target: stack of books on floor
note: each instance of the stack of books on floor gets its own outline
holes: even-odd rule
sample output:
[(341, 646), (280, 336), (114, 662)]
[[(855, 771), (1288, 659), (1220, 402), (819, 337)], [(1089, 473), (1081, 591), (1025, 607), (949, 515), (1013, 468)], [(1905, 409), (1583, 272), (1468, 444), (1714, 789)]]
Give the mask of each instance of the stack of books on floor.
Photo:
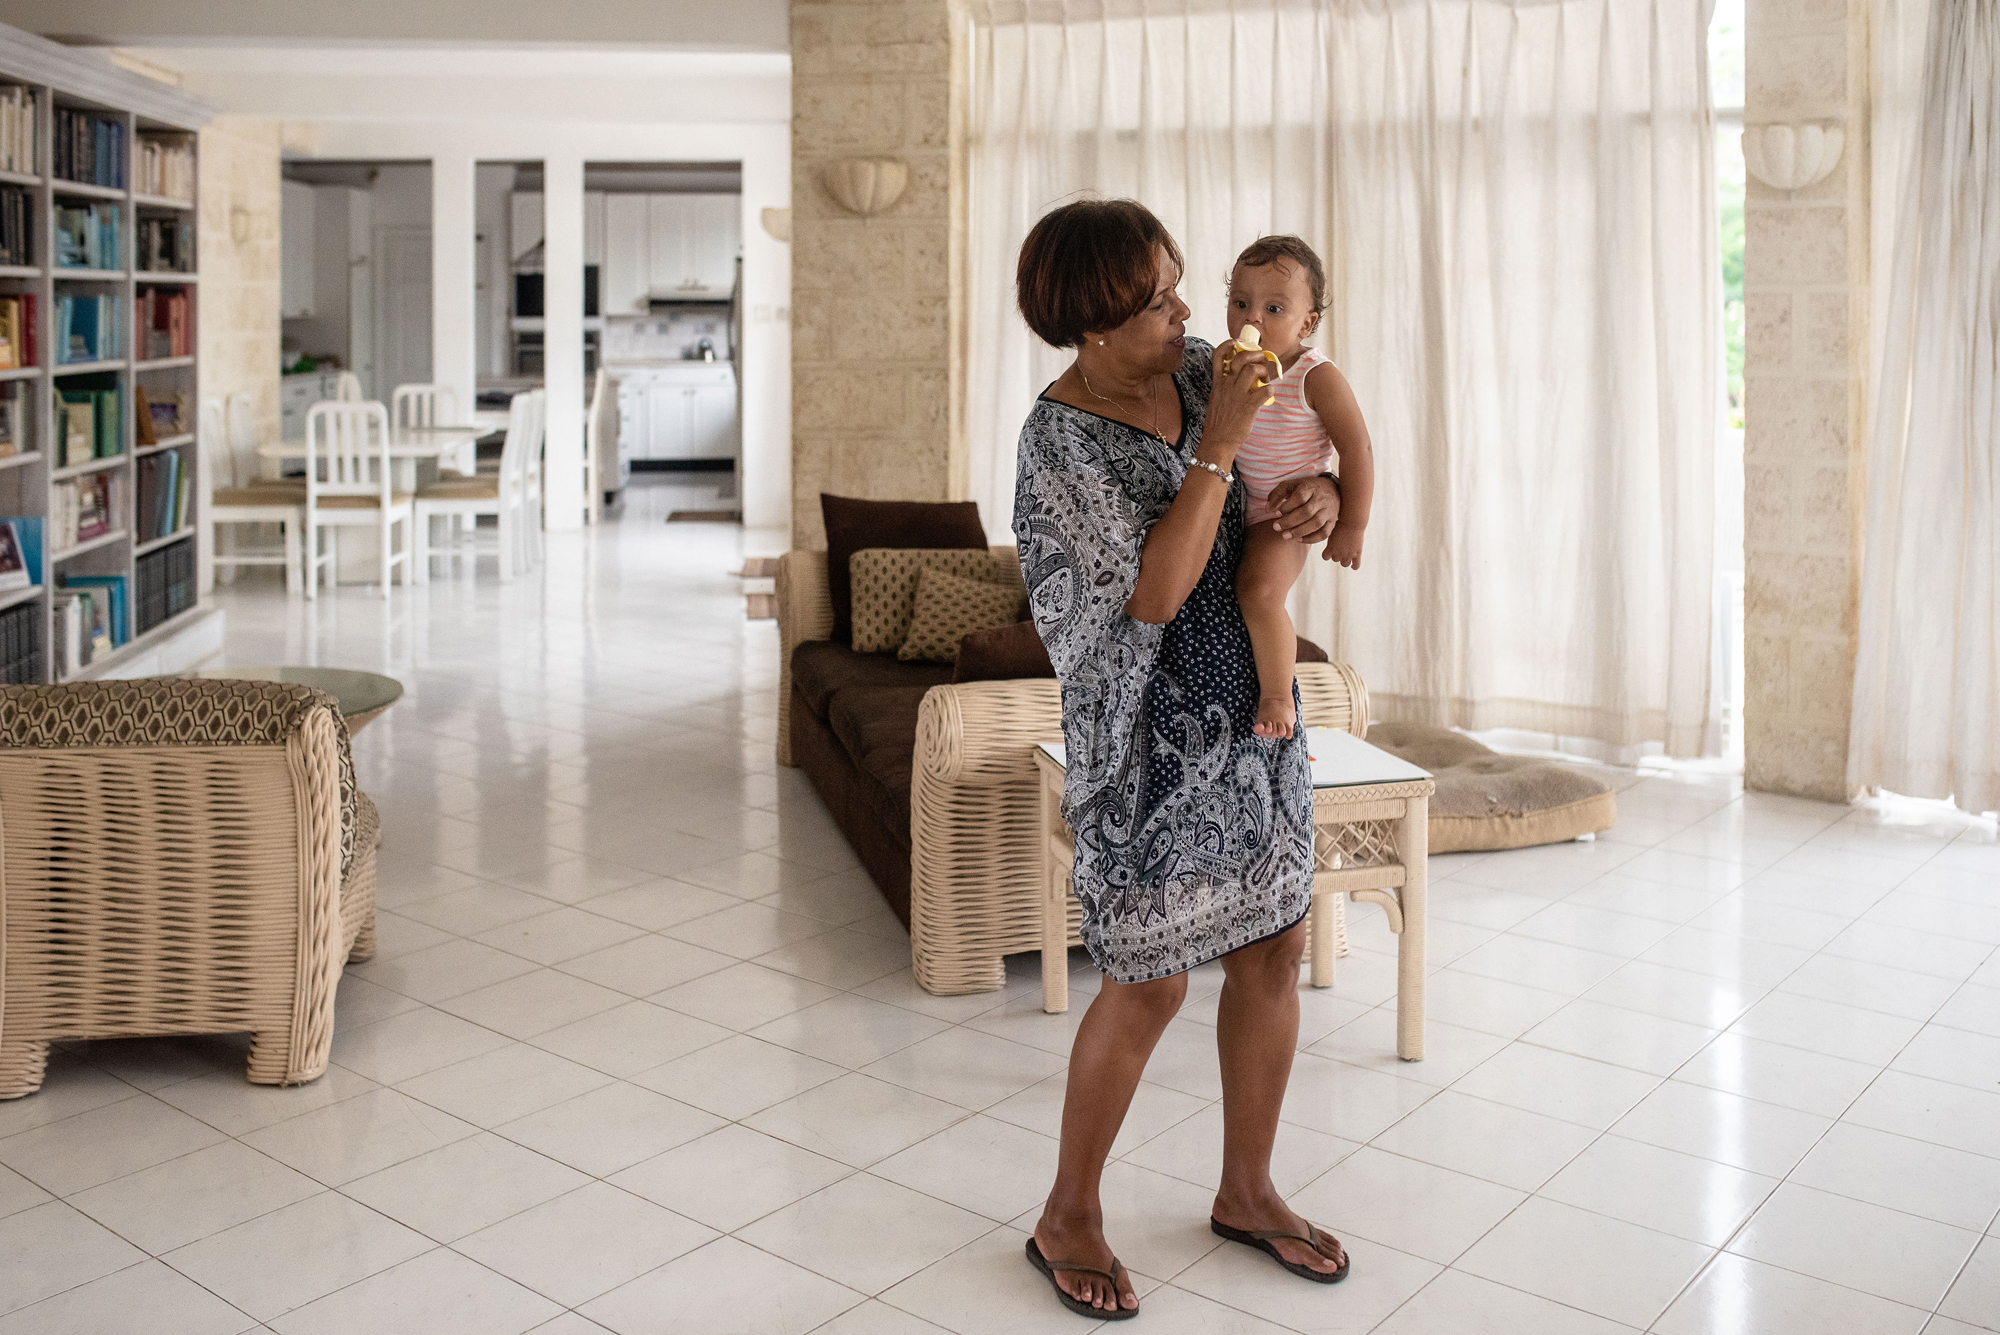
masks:
[(59, 553), (114, 532), (124, 483), (117, 470), (107, 469), (55, 483), (51, 493), (52, 512), (50, 518), (53, 548)]
[(139, 557), (136, 566), (136, 597), (137, 633), (144, 632), (196, 604), (196, 552), (194, 542), (190, 540), (174, 543)]
[(37, 296), (32, 293), (0, 295), (0, 370), (39, 365), (35, 315), (37, 307)]
[(0, 264), (22, 266), (33, 265), (32, 225), (35, 208), (32, 196), (27, 188), (19, 185), (0, 185)]
[(137, 238), (138, 260), (135, 267), (143, 271), (156, 272), (193, 272), (195, 268), (195, 253), (192, 224), (177, 219), (165, 218), (143, 218), (139, 221)]
[(59, 469), (73, 467), (96, 459), (114, 457), (123, 452), (122, 403), (119, 389), (64, 389), (57, 398), (56, 411), (57, 458), (53, 466)]
[(143, 288), (137, 299), (138, 314), (136, 325), (143, 339), (142, 356), (146, 359), (193, 356), (192, 297), (186, 290), (166, 288)]
[(54, 210), (55, 266), (60, 269), (115, 270), (120, 268), (120, 248), (121, 206), (110, 203), (68, 204), (58, 203)]
[(194, 154), (190, 136), (167, 137), (147, 135), (140, 138), (135, 166), (137, 178), (136, 188), (140, 193), (188, 201), (193, 200), (195, 176)]
[(113, 295), (86, 296), (63, 293), (56, 296), (54, 338), (58, 365), (87, 363), (118, 358), (122, 355), (122, 303)]
[(179, 532), (186, 523), (191, 476), (184, 467), (180, 450), (168, 450), (137, 460), (138, 509), (137, 513), (138, 541), (149, 542)]
[(0, 86), (0, 170), (32, 175), (37, 172), (37, 105), (28, 87), (18, 85)]
[(118, 189), (125, 188), (125, 127), (123, 120), (80, 111), (57, 108), (54, 114), (53, 174), (60, 179)]

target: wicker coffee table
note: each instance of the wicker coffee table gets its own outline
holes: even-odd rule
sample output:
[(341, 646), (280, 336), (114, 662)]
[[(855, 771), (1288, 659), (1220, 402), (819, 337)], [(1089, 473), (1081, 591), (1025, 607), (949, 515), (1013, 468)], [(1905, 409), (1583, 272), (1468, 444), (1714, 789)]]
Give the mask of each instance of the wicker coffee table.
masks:
[[(1313, 727), (1307, 734), (1314, 790), (1315, 874), (1310, 926), (1311, 983), (1316, 987), (1332, 986), (1336, 945), (1344, 945), (1343, 896), (1381, 905), (1398, 940), (1397, 1052), (1405, 1061), (1421, 1060), (1423, 1053), (1428, 802), (1434, 786), (1430, 774), (1341, 730)], [(1060, 811), (1066, 753), (1061, 743), (1042, 743), (1034, 755), (1041, 776), (1044, 865), (1042, 972), (1044, 1010), (1054, 1014), (1068, 1009), (1067, 944), (1073, 840)]]
[(405, 690), (399, 681), (385, 675), (358, 670), (300, 666), (253, 666), (202, 670), (190, 675), (203, 678), (258, 680), (300, 684), (319, 689), (334, 697), (351, 734), (357, 733), (399, 699)]

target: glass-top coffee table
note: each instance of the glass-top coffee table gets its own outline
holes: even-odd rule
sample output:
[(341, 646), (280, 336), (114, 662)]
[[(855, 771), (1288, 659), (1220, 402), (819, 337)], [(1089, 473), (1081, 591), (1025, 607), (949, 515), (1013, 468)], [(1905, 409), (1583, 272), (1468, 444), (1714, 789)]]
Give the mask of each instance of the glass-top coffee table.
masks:
[(334, 697), (351, 735), (358, 732), (400, 698), (404, 690), (402, 684), (392, 677), (360, 670), (303, 666), (252, 666), (248, 667), (206, 669), (190, 674), (198, 678), (272, 681), (304, 685), (324, 691)]

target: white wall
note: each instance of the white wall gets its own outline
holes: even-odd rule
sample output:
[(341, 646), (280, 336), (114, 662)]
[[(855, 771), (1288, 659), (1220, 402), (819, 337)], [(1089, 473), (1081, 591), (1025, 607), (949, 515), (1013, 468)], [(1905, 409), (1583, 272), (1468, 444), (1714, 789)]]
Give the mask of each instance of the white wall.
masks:
[[(744, 305), (746, 316), (739, 367), (744, 387), (742, 494), (747, 527), (786, 529), (790, 510), (790, 248), (768, 236), (761, 226), (762, 209), (789, 207), (791, 182), (789, 124), (641, 124), (514, 121), (325, 121), (312, 126), (317, 155), (334, 159), (415, 159), (464, 165), (436, 175), (431, 205), (442, 212), (444, 192), (463, 195), (452, 211), (465, 222), (461, 230), (435, 229), (435, 255), (463, 254), (462, 281), (434, 263), (434, 379), (453, 385), (468, 403), (476, 387), (476, 331), (471, 283), (476, 207), (472, 163), (541, 160), (550, 164), (544, 198), (552, 236), (559, 211), (573, 210), (581, 242), (581, 163), (589, 161), (741, 162), (743, 171)], [(581, 474), (581, 302), (559, 302), (553, 291), (548, 298), (550, 414), (547, 476), (554, 482)], [(576, 393), (559, 389), (553, 349), (577, 348)], [(551, 491), (550, 527), (580, 525), (580, 492), (575, 521)], [(554, 170), (564, 161), (578, 164), (575, 173)]]

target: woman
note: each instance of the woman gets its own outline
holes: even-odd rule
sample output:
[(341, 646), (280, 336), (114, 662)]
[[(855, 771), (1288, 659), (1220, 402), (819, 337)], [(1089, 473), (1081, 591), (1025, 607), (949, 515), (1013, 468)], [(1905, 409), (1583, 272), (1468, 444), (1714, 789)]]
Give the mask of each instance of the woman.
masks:
[[(1031, 330), (1053, 346), (1077, 348), (1076, 362), (1038, 400), (1021, 434), (1014, 524), (1034, 619), (1060, 677), (1068, 764), (1063, 809), (1077, 842), (1073, 881), (1083, 909), (1083, 941), (1106, 978), (1079, 1027), (1069, 1067), (1058, 1176), (1026, 1253), (1070, 1309), (1101, 1320), (1136, 1316), (1138, 1298), (1103, 1234), (1098, 1179), (1153, 1046), (1184, 1000), (1187, 970), (1219, 958), (1226, 972), (1216, 1024), (1224, 1088), (1225, 1164), (1210, 1223), (1218, 1235), (1262, 1249), (1301, 1277), (1335, 1283), (1348, 1272), (1343, 1248), (1287, 1208), (1268, 1171), (1298, 1028), (1297, 980), (1312, 879), (1312, 800), (1304, 740), (1254, 737), (1259, 692), (1252, 648), (1233, 588), (1244, 539), (1244, 494), (1230, 467), (1266, 394), (1259, 357), (1232, 358), (1186, 336), (1179, 250), (1154, 215), (1130, 200), (1069, 204), (1041, 218), (1023, 245), (1016, 300)], [(1338, 496), (1330, 479), (1311, 478), (1274, 493), (1280, 530), (1309, 543), (1331, 532)]]

